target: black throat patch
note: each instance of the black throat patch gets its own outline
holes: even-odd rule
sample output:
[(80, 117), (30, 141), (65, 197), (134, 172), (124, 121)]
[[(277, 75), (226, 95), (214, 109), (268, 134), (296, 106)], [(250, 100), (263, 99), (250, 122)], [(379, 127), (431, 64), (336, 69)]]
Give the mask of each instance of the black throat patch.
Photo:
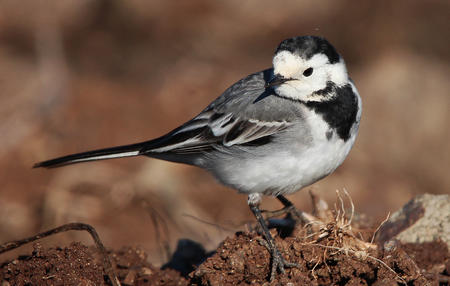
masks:
[(322, 115), (323, 119), (329, 124), (331, 128), (335, 130), (338, 136), (346, 142), (350, 137), (350, 131), (352, 126), (356, 121), (358, 109), (358, 100), (356, 95), (353, 91), (350, 84), (348, 84), (342, 87), (337, 87), (330, 82), (325, 89), (333, 89), (337, 96), (328, 101), (322, 102), (306, 102), (304, 104)]

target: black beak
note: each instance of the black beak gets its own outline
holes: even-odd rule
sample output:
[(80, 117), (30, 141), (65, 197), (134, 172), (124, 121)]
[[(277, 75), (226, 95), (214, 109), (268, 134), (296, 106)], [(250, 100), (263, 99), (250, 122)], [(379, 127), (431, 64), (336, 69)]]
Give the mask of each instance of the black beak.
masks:
[(277, 74), (268, 82), (266, 82), (265, 87), (266, 88), (272, 87), (275, 86), (280, 85), (288, 81), (293, 80), (289, 78), (286, 78), (278, 74)]

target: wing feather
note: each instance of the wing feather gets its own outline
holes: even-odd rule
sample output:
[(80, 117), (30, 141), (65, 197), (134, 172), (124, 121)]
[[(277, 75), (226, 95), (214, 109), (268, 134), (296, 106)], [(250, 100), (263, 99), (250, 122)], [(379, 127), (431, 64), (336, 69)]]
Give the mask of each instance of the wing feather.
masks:
[(155, 144), (144, 150), (141, 150), (141, 154), (152, 153), (158, 153), (191, 154), (207, 152), (221, 146), (228, 147), (235, 145), (252, 146), (267, 144), (271, 136), (288, 128), (293, 123), (286, 121), (274, 121), (268, 122), (255, 119), (247, 119), (235, 117), (232, 113), (222, 114), (208, 111), (201, 114), (187, 123), (163, 137), (159, 140), (159, 144)]

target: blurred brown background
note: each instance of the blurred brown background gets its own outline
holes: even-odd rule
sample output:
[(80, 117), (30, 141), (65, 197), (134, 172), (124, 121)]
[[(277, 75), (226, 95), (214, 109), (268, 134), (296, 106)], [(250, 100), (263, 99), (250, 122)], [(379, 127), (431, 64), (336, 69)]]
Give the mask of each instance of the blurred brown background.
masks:
[[(75, 221), (89, 223), (96, 227), (107, 246), (117, 248), (124, 245), (141, 245), (150, 255), (151, 261), (157, 264), (164, 261), (164, 247), (173, 250), (179, 238), (191, 238), (212, 249), (226, 236), (254, 221), (246, 202), (246, 197), (221, 186), (206, 172), (192, 167), (143, 158), (134, 158), (76, 165), (53, 170), (31, 169), (33, 163), (65, 154), (147, 140), (169, 131), (194, 116), (231, 84), (250, 73), (270, 67), (273, 51), (280, 41), (291, 36), (313, 34), (327, 37), (345, 58), (350, 72), (362, 96), (364, 108), (360, 134), (347, 160), (334, 174), (310, 187), (332, 205), (335, 199), (335, 190), (346, 188), (351, 195), (358, 211), (379, 220), (400, 207), (418, 193), (450, 193), (450, 104), (449, 1), (291, 1), (170, 1), (94, 1), (80, 0), (44, 2), (42, 1), (0, 1), (0, 242), (22, 238), (38, 231)], [(290, 197), (300, 209), (310, 210), (308, 191), (304, 190)], [(86, 234), (69, 233), (52, 238), (54, 244), (80, 239), (90, 244)], [(263, 208), (279, 208), (277, 200), (266, 198)]]

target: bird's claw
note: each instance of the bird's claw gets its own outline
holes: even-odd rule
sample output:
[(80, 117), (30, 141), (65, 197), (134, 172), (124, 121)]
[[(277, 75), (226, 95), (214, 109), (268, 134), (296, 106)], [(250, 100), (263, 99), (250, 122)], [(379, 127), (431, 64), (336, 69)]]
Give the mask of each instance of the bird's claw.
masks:
[(272, 252), (272, 264), (270, 277), (270, 281), (272, 282), (276, 276), (277, 272), (277, 269), (280, 273), (284, 274), (285, 272), (285, 268), (288, 268), (299, 267), (299, 264), (286, 261), (278, 250), (277, 248), (274, 248)]
[(271, 247), (269, 243), (266, 240), (259, 238), (258, 241), (261, 245), (265, 246), (267, 249), (271, 254), (272, 262), (270, 276), (270, 281), (272, 282), (276, 276), (277, 272), (278, 271), (283, 274), (285, 273), (285, 268), (288, 268), (299, 267), (299, 264), (290, 262), (288, 262), (284, 259), (282, 255), (276, 247)]

